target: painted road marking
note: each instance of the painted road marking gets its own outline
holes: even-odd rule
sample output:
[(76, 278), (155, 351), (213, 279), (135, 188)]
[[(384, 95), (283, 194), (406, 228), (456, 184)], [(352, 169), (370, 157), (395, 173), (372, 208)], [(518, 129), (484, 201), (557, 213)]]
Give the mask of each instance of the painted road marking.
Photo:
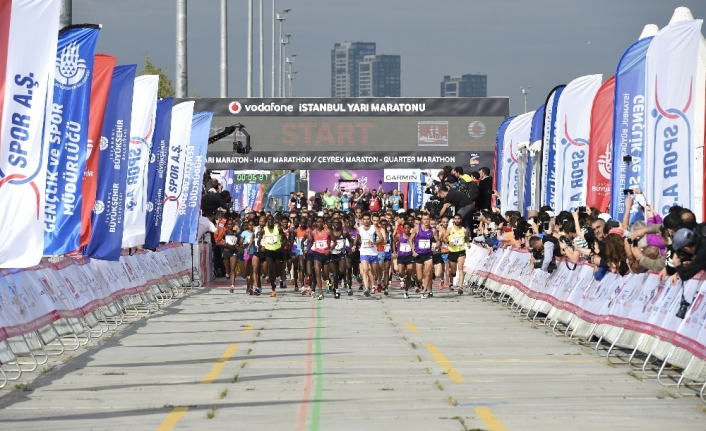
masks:
[(436, 361), (448, 375), (453, 383), (462, 383), (466, 381), (462, 375), (454, 368), (448, 360), (439, 350), (434, 344), (425, 344), (425, 346), (430, 353)]
[(189, 407), (182, 406), (184, 407), (175, 407), (169, 415), (168, 415), (157, 429), (157, 431), (171, 431), (174, 427), (183, 417), (189, 409)]
[(307, 415), (312, 383), (312, 370), (313, 366), (312, 361), (313, 341), (315, 318), (315, 302), (319, 301), (310, 301), (311, 305), (310, 307), (311, 311), (311, 321), (309, 331), (307, 338), (306, 372), (306, 376), (304, 388), (297, 426), (297, 431), (303, 431), (306, 424)]
[(489, 431), (507, 431), (500, 421), (496, 418), (489, 407), (476, 407), (475, 411), (481, 419), (485, 424)]
[(254, 329), (254, 325), (253, 324), (249, 324), (241, 331), (244, 333), (248, 333)]
[(415, 333), (419, 333), (419, 331), (414, 324), (410, 323), (405, 323), (405, 325), (410, 332)]
[(314, 402), (312, 410), (311, 425), (310, 431), (318, 431), (320, 427), (320, 418), (321, 404), (323, 392), (323, 365), (321, 341), (321, 329), (322, 325), (321, 308), (321, 302), (317, 301), (317, 320), (315, 345), (316, 363), (316, 389), (314, 398)]
[[(233, 344), (228, 347), (223, 355), (216, 362), (211, 370), (201, 382), (203, 384), (208, 384), (213, 382), (221, 372), (224, 367), (226, 362), (235, 354), (239, 346), (238, 344)], [(173, 409), (164, 420), (157, 429), (157, 431), (171, 431), (175, 426), (183, 417), (189, 409), (189, 407), (183, 406), (178, 406)]]
[(210, 372), (204, 378), (201, 382), (203, 384), (207, 384), (211, 383), (216, 379), (223, 369), (227, 361), (234, 355), (240, 345), (234, 344), (228, 347), (223, 355), (216, 362), (213, 366)]

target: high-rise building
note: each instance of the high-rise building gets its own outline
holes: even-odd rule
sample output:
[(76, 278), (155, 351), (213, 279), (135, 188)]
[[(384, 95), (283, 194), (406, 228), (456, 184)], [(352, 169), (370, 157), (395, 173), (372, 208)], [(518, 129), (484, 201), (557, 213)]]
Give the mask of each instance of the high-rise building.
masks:
[(359, 97), (401, 97), (401, 84), (400, 80), (401, 70), (401, 57), (398, 55), (366, 55), (359, 65)]
[(444, 76), (444, 80), (441, 83), (441, 97), (487, 97), (487, 75), (481, 75), (465, 74), (467, 75), (455, 76)]
[(359, 65), (366, 55), (375, 55), (376, 51), (376, 44), (367, 42), (345, 42), (341, 43), (336, 43), (331, 53), (331, 97), (359, 97), (359, 92), (358, 88), (359, 80)]

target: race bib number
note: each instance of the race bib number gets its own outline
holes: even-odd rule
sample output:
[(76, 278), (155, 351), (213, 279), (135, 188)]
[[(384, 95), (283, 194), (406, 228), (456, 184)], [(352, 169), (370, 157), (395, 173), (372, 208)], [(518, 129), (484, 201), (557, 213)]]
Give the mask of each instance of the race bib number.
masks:
[(232, 246), (236, 245), (236, 243), (237, 237), (234, 235), (226, 235), (225, 238), (225, 243), (228, 245)]
[(336, 247), (334, 247), (338, 250), (342, 250), (344, 248), (345, 244), (345, 239), (338, 239), (336, 243)]
[(390, 252), (391, 248), (392, 247), (388, 244), (387, 243), (384, 247), (384, 251), (386, 252)]
[(275, 235), (266, 235), (265, 238), (266, 244), (272, 245), (277, 244), (278, 240), (277, 236)]
[(452, 240), (452, 244), (455, 246), (459, 246), (463, 245), (464, 241), (463, 240), (465, 239), (458, 237), (453, 237)]
[(368, 248), (373, 246), (372, 241), (368, 239), (364, 239), (363, 241), (362, 239), (362, 247)]
[(422, 239), (424, 240), (419, 240), (418, 244), (420, 249), (430, 249), (431, 247), (431, 240), (427, 239)]
[(400, 243), (400, 247), (399, 250), (400, 252), (404, 252), (406, 253), (411, 252), (411, 248), (409, 243)]
[(327, 247), (327, 241), (325, 240), (319, 240), (315, 241), (315, 249), (320, 250), (325, 250)]

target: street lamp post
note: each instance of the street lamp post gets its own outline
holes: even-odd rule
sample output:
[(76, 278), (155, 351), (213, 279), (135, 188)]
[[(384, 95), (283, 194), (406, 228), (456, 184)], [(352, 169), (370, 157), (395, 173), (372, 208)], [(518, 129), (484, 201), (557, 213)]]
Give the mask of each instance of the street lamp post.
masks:
[[(292, 54), (291, 57), (286, 58), (286, 64), (288, 65), (289, 69), (287, 77), (288, 77), (289, 81), (290, 90), (289, 92), (291, 95), (291, 90), (292, 70), (293, 64), (297, 55), (298, 54)], [(285, 96), (287, 95), (286, 88), (285, 90)]]
[(295, 71), (291, 71), (291, 66), (290, 68), (290, 76), (289, 93), (289, 97), (292, 98), (293, 96), (293, 80), (295, 79), (294, 75), (295, 75), (299, 72)]
[(280, 68), (280, 75), (281, 79), (280, 84), (280, 97), (286, 97), (285, 88), (285, 73), (286, 45), (291, 43), (290, 39), (292, 35), (287, 33), (281, 40), (282, 50), (282, 56)]
[(253, 96), (253, 0), (248, 0), (248, 38), (247, 61), (247, 97), (250, 98)]
[(523, 95), (524, 95), (524, 112), (527, 113), (527, 96), (529, 93), (530, 88), (531, 90), (531, 86), (528, 86), (525, 88), (521, 86), (521, 90)]
[[(282, 25), (286, 18), (286, 14), (292, 10), (290, 9), (284, 9), (282, 12), (276, 13), (275, 18), (279, 23), (279, 30), (280, 42), (282, 38)], [(280, 44), (279, 49), (279, 57), (278, 62), (280, 66), (278, 82), (280, 86), (279, 90), (277, 93), (280, 97), (282, 91), (281, 86), (283, 72), (281, 68), (282, 60), (282, 44)], [(273, 61), (272, 70), (273, 92), (273, 98), (275, 93), (274, 86), (275, 67), (274, 56), (274, 20), (273, 22), (273, 51), (272, 55)], [(274, 10), (274, 3), (273, 5), (273, 12)]]

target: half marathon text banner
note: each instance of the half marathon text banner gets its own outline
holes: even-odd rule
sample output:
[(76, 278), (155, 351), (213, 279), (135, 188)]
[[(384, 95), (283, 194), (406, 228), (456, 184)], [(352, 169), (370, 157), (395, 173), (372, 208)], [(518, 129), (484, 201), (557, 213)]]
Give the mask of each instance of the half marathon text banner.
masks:
[(469, 172), (484, 166), (491, 167), (493, 162), (493, 152), (472, 153), (468, 152), (446, 152), (436, 155), (425, 152), (399, 152), (371, 153), (363, 154), (357, 152), (252, 152), (246, 155), (234, 154), (230, 152), (222, 152), (214, 151), (207, 154), (206, 168), (217, 170), (276, 169), (300, 169), (307, 170), (330, 169), (402, 169), (425, 168), (429, 166), (437, 166), (442, 167), (446, 165), (468, 168)]
[(290, 98), (245, 98), (239, 99), (217, 98), (193, 99), (176, 99), (175, 103), (193, 100), (195, 104), (195, 111), (206, 111), (213, 112), (215, 116), (386, 116), (478, 116), (505, 117), (509, 116), (509, 97), (487, 97), (485, 98)]

